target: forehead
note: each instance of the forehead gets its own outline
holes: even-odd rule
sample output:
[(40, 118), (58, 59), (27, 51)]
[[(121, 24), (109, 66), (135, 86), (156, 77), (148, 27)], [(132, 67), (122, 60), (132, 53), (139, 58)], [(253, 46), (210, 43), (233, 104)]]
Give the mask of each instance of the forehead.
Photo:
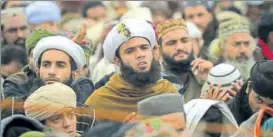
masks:
[(137, 47), (141, 45), (150, 45), (149, 41), (147, 39), (139, 37), (134, 37), (132, 38), (126, 42), (121, 45), (120, 48), (121, 52), (123, 50), (129, 49), (127, 48), (132, 48)]
[(165, 42), (171, 40), (176, 40), (181, 38), (184, 37), (188, 38), (188, 32), (186, 30), (182, 29), (177, 29), (170, 31), (163, 35), (162, 38), (162, 42)]
[(246, 32), (241, 32), (243, 33), (234, 33), (227, 38), (227, 40), (231, 42), (242, 41), (250, 41), (251, 39), (251, 38), (250, 34)]
[(41, 60), (44, 61), (52, 61), (52, 62), (56, 61), (69, 62), (70, 57), (69, 56), (69, 55), (62, 51), (55, 49), (50, 49), (52, 50), (48, 50), (43, 53), (42, 56)]
[(191, 14), (203, 13), (207, 12), (207, 10), (205, 6), (201, 5), (197, 5), (197, 6), (186, 7), (185, 9), (185, 13), (186, 15)]
[(16, 27), (24, 25), (25, 25), (29, 24), (27, 22), (27, 18), (23, 15), (17, 15), (13, 16), (9, 16), (4, 18), (4, 26), (7, 27)]

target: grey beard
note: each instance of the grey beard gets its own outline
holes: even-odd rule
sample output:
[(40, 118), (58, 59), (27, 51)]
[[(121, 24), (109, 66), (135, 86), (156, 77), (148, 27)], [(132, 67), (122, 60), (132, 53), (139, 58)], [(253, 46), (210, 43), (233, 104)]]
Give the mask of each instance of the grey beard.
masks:
[(243, 63), (240, 63), (236, 61), (230, 60), (226, 60), (225, 63), (230, 64), (234, 66), (238, 69), (241, 74), (242, 77), (244, 81), (248, 79), (250, 75), (250, 72), (252, 67), (255, 63), (255, 60), (253, 59), (249, 59), (249, 60)]

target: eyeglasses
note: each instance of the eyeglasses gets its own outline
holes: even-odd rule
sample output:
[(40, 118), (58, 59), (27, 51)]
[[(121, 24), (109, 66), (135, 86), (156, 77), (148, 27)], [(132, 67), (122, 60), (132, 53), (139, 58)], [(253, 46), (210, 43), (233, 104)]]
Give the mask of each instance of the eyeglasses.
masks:
[(18, 28), (10, 28), (5, 31), (11, 33), (15, 33), (20, 29), (22, 31), (26, 30), (28, 27), (26, 26), (22, 26)]

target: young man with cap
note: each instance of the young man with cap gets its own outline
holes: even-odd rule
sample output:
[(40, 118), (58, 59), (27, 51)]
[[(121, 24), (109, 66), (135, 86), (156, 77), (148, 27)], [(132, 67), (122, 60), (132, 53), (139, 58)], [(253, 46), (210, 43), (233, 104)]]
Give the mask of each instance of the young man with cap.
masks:
[(195, 59), (193, 51), (193, 47), (189, 41), (189, 34), (188, 32), (190, 28), (187, 28), (186, 24), (183, 19), (173, 19), (167, 20), (162, 24), (158, 24), (156, 30), (158, 34), (158, 43), (160, 46), (160, 50), (163, 61), (164, 72), (177, 78), (177, 83), (183, 85), (183, 89), (179, 91), (184, 97), (184, 101), (187, 102), (192, 99), (199, 98), (201, 94), (201, 90), (202, 84), (207, 78), (209, 70), (213, 67), (213, 64), (210, 62), (199, 58)]
[(26, 116), (34, 119), (40, 122), (45, 125), (47, 131), (48, 130), (57, 131), (61, 131), (68, 134), (72, 137), (75, 137), (77, 133), (76, 126), (76, 116), (75, 111), (77, 102), (76, 101), (76, 95), (74, 91), (69, 87), (63, 84), (57, 82), (52, 84), (43, 86), (38, 89), (32, 94), (28, 97), (24, 103), (24, 107)]
[[(111, 62), (112, 62), (119, 66), (121, 73), (113, 75), (105, 86), (98, 89), (89, 97), (85, 103), (95, 108), (99, 119), (122, 121), (126, 116), (132, 112), (136, 112), (137, 106), (137, 102), (148, 97), (164, 93), (174, 93), (178, 91), (170, 82), (161, 78), (159, 62), (154, 59), (153, 50), (152, 50), (156, 43), (156, 38), (155, 33), (151, 24), (144, 20), (130, 19), (125, 19), (118, 24), (109, 32), (103, 45), (104, 56)], [(112, 115), (109, 117), (109, 112)]]
[(32, 31), (38, 28), (47, 30), (55, 33), (56, 32), (58, 31), (57, 22), (61, 20), (61, 10), (58, 6), (56, 2), (48, 1), (36, 1), (27, 6), (25, 10), (28, 20), (29, 23)]
[(265, 106), (269, 106), (272, 107), (273, 103), (273, 98), (272, 94), (273, 88), (272, 90), (273, 79), (272, 74), (273, 76), (272, 66), (273, 68), (273, 61), (263, 61), (255, 64), (252, 68), (250, 74), (250, 78), (244, 83), (242, 87), (238, 92), (236, 96), (228, 103), (228, 105), (236, 120), (239, 126), (242, 122), (244, 122), (245, 121), (261, 108)]
[(239, 70), (241, 74), (243, 79), (246, 80), (248, 77), (251, 68), (254, 63), (255, 63), (254, 54), (256, 51), (256, 44), (253, 38), (250, 34), (250, 30), (248, 21), (242, 17), (238, 17), (221, 23), (219, 27), (218, 32), (219, 36), (210, 44), (209, 51), (209, 56), (214, 63), (217, 64), (222, 63), (226, 63), (230, 64), (234, 66)]
[[(53, 35), (55, 36), (50, 36), (40, 39), (33, 50), (33, 58), (34, 64), (36, 71), (37, 76), (34, 80), (30, 80), (27, 75), (23, 74), (19, 75), (15, 75), (8, 78), (10, 80), (4, 83), (4, 94), (6, 99), (11, 98), (12, 100), (17, 99), (23, 100), (31, 94), (38, 88), (44, 85), (51, 84), (55, 82), (60, 82), (69, 86), (73, 88), (77, 96), (78, 105), (83, 104), (87, 98), (93, 91), (93, 85), (92, 81), (84, 77), (78, 78), (76, 77), (86, 63), (86, 61), (83, 49), (77, 44), (68, 38), (63, 36), (57, 35)], [(5, 116), (9, 116), (8, 112)], [(13, 107), (9, 108), (10, 109), (14, 109)]]

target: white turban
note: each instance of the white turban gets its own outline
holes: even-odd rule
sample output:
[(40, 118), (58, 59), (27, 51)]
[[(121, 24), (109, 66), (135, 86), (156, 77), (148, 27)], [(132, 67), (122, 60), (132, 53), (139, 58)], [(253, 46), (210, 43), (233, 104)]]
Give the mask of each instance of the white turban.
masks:
[(113, 27), (111, 31), (108, 34), (104, 42), (103, 47), (104, 55), (108, 61), (113, 62), (115, 55), (116, 51), (121, 45), (129, 40), (134, 37), (139, 37), (146, 38), (149, 42), (152, 48), (154, 47), (156, 43), (156, 39), (155, 32), (152, 26), (152, 24), (149, 24), (147, 21), (138, 19), (125, 19), (120, 22), (120, 23)]
[(51, 36), (43, 38), (37, 43), (33, 51), (33, 57), (35, 66), (38, 66), (38, 62), (40, 57), (44, 51), (46, 51), (50, 49), (55, 49), (60, 50), (66, 53), (72, 58), (76, 65), (79, 70), (83, 68), (86, 63), (86, 58), (83, 49), (77, 44), (68, 38), (63, 36)]
[(52, 116), (58, 111), (66, 107), (75, 108), (76, 108), (76, 96), (73, 90), (69, 87), (61, 83), (55, 83), (47, 85), (41, 87), (31, 94), (24, 103), (24, 107), (26, 116), (41, 121), (45, 120)]

